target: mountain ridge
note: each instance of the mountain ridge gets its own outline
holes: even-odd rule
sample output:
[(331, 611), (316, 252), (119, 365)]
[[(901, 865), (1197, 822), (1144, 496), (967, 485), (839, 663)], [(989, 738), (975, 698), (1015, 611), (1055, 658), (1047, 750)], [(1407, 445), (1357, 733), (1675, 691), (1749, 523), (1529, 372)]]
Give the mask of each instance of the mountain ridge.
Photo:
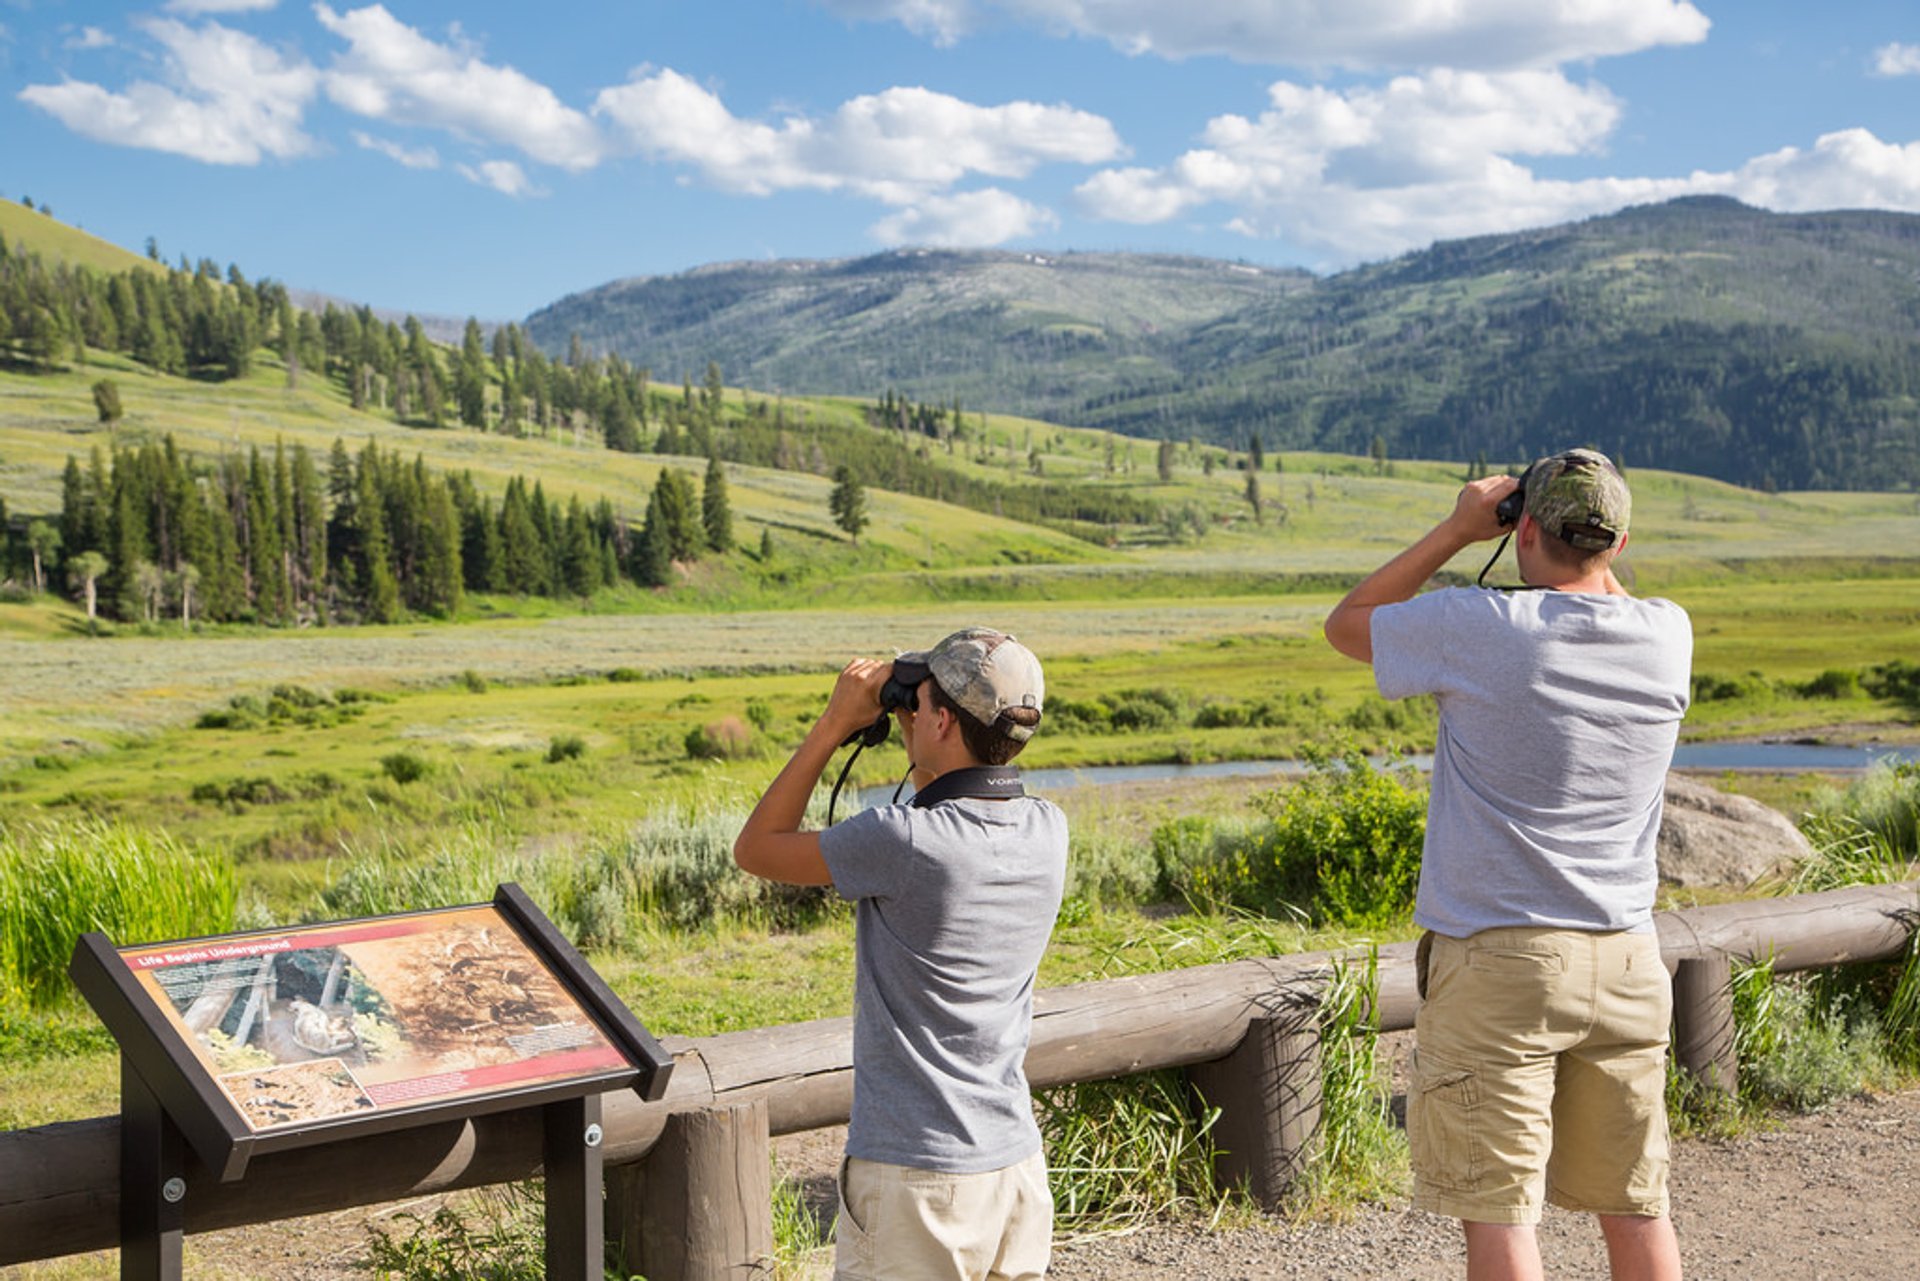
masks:
[(1673, 467), (1755, 486), (1879, 488), (1920, 485), (1920, 216), (1875, 210), (1777, 214), (1722, 197), (1687, 197), (1550, 227), (1457, 239), (1327, 276), (1182, 255), (897, 249), (865, 258), (714, 264), (677, 275), (629, 278), (561, 299), (527, 318), (529, 337), (557, 355), (573, 337), (674, 379), (718, 361), (731, 382), (795, 394), (878, 396), (890, 387), (926, 399), (1151, 437), (1300, 448), (1520, 461), (1572, 438), (1607, 444), (1645, 465)]

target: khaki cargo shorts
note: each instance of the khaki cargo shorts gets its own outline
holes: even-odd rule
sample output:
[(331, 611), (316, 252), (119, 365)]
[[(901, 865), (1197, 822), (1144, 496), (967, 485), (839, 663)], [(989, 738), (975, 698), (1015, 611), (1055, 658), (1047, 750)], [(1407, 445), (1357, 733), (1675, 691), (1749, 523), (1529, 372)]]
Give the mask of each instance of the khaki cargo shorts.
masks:
[(996, 1171), (959, 1174), (928, 1170), (846, 1157), (840, 1170), (840, 1204), (835, 1229), (835, 1281), (1040, 1281), (1050, 1262), (1052, 1204), (1043, 1153), (1036, 1153), (1024, 1161)]
[(1420, 942), (1419, 964), (1423, 1001), (1416, 1018), (1417, 1042), (1408, 1099), (1408, 1125), (1417, 1207), (1470, 1222), (1537, 1224), (1543, 1200), (1577, 1211), (1655, 1217), (1667, 1213), (1668, 1138), (1664, 1094), (1672, 992), (1655, 933), (1602, 933), (1536, 928), (1500, 928), (1460, 939), (1429, 933)]

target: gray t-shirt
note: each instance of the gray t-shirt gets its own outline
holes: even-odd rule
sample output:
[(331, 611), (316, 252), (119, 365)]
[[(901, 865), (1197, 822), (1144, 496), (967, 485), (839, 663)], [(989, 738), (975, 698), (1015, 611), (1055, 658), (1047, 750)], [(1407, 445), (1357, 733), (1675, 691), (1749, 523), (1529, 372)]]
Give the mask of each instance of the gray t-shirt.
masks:
[(1455, 588), (1376, 608), (1370, 618), (1374, 669), (1379, 690), (1390, 699), (1431, 692), (1438, 700), (1440, 719), (1415, 922), (1453, 938), (1500, 926), (1540, 926), (1596, 930), (1648, 930), (1657, 886), (1656, 843), (1666, 774), (1688, 700), (1692, 639), (1687, 613), (1671, 601), (1545, 590), (1510, 592)]
[(1028, 797), (1005, 800), (958, 799), (922, 809), (896, 805), (867, 810), (821, 832), (821, 848), (837, 892), (856, 903), (854, 1097), (846, 1151), (862, 1159), (954, 1173), (996, 1171), (1024, 1160), (1041, 1148), (1023, 1064), (1029, 1042), (1036, 971), (1062, 900), (1068, 842), (1066, 816), (1051, 802)]

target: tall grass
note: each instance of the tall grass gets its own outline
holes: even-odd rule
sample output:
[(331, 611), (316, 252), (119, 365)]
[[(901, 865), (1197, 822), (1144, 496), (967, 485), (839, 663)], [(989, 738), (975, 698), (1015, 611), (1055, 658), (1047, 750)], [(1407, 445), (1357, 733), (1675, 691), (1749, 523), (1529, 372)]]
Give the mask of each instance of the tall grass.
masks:
[(1817, 854), (1797, 872), (1793, 885), (1794, 892), (1811, 892), (1858, 884), (1886, 884), (1920, 877), (1920, 763), (1878, 764), (1843, 789), (1828, 790), (1819, 797), (1801, 824)]
[(1378, 1001), (1378, 950), (1370, 946), (1359, 960), (1336, 962), (1321, 993), (1318, 1013), (1321, 1072), (1321, 1115), (1318, 1147), (1291, 1199), (1301, 1212), (1340, 1213), (1364, 1203), (1385, 1201), (1402, 1191), (1408, 1166), (1407, 1146), (1391, 1112), (1391, 1087), (1378, 1060), (1378, 1032), (1372, 1016)]
[(1055, 1210), (1056, 1232), (1070, 1236), (1122, 1230), (1184, 1210), (1217, 1214), (1227, 1203), (1227, 1192), (1214, 1179), (1211, 1129), (1219, 1117), (1218, 1109), (1195, 1110), (1184, 1074), (1172, 1069), (1112, 1080), (1074, 1083), (1039, 1092), (1037, 1102)]
[(732, 847), (745, 813), (731, 809), (673, 810), (648, 813), (614, 836), (591, 839), (577, 846), (532, 851), (517, 847), (517, 837), (494, 824), (474, 821), (417, 850), (388, 841), (373, 847), (348, 847), (345, 868), (320, 897), (321, 908), (329, 916), (369, 916), (491, 898), (500, 882), (516, 881), (574, 938), (586, 946), (611, 947), (658, 930), (688, 931), (725, 921), (787, 927), (818, 919), (835, 901), (825, 889), (776, 885), (742, 873), (733, 860)]
[(190, 850), (163, 834), (94, 819), (76, 822), (24, 824), (0, 830), (0, 1000), (42, 1007), (56, 1003), (67, 989), (66, 969), (81, 933), (104, 932), (118, 946), (231, 931), (235, 916), (238, 885), (233, 864), (223, 856)]

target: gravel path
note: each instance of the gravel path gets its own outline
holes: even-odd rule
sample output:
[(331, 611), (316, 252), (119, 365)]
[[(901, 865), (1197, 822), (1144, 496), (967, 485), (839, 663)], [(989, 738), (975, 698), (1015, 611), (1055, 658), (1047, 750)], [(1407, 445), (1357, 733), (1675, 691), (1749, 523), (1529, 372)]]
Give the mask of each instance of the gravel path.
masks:
[[(1849, 1100), (1812, 1115), (1791, 1118), (1775, 1130), (1728, 1142), (1688, 1141), (1675, 1146), (1672, 1190), (1675, 1222), (1687, 1275), (1697, 1281), (1751, 1281), (1756, 1278), (1909, 1281), (1920, 1276), (1920, 1089)], [(1063, 1281), (1141, 1281), (1147, 1278), (1204, 1277), (1211, 1281), (1253, 1281), (1265, 1278), (1366, 1278), (1381, 1281), (1455, 1281), (1464, 1275), (1464, 1250), (1455, 1223), (1401, 1207), (1369, 1210), (1342, 1224), (1242, 1229), (1213, 1233), (1168, 1227), (1070, 1245), (1057, 1251), (1052, 1276)], [(1605, 1250), (1591, 1218), (1550, 1209), (1539, 1233), (1548, 1275), (1558, 1278), (1605, 1278)]]
[[(1902, 1092), (1849, 1099), (1814, 1114), (1784, 1118), (1776, 1128), (1729, 1141), (1689, 1140), (1676, 1145), (1672, 1181), (1674, 1216), (1687, 1277), (1697, 1281), (1914, 1281), (1920, 1269), (1920, 1087)], [(1309, 1278), (1333, 1281), (1457, 1281), (1464, 1276), (1465, 1252), (1456, 1222), (1412, 1210), (1402, 1205), (1365, 1209), (1346, 1222), (1290, 1226), (1276, 1221), (1218, 1231), (1173, 1224), (1057, 1245), (1050, 1277), (1060, 1281), (1154, 1281), (1165, 1278), (1203, 1278), (1207, 1281), (1266, 1281), (1270, 1278)], [(1607, 1278), (1605, 1251), (1593, 1219), (1549, 1208), (1539, 1234), (1547, 1274), (1557, 1279)], [(810, 1199), (829, 1197), (839, 1130), (775, 1141), (786, 1171), (807, 1174)], [(823, 1256), (807, 1276), (826, 1278), (831, 1264)]]

